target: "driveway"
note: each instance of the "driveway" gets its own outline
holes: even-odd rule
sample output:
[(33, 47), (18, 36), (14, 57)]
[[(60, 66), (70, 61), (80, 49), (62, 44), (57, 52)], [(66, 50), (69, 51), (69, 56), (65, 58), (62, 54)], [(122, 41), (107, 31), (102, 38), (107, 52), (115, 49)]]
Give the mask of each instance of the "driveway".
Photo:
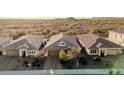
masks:
[(63, 67), (61, 63), (59, 62), (59, 58), (56, 56), (50, 56), (46, 58), (46, 62), (43, 68), (44, 70), (53, 69), (63, 69)]

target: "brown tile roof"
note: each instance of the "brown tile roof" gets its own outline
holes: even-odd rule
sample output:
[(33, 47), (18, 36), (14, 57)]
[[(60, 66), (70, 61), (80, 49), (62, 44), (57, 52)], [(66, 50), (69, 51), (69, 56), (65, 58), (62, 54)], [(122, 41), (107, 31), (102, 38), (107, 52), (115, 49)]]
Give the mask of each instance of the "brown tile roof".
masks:
[(106, 39), (96, 35), (92, 34), (83, 34), (81, 35), (77, 35), (77, 37), (78, 37), (80, 41), (83, 45), (85, 48), (93, 49), (96, 48), (94, 49), (101, 48), (123, 48), (121, 46), (114, 43)]
[(3, 49), (16, 49), (20, 46), (24, 44), (28, 45), (31, 49), (39, 49), (44, 38), (44, 36), (42, 35), (26, 35), (24, 36), (23, 36), (17, 39), (12, 42), (6, 47)]
[(44, 49), (49, 50), (53, 50), (62, 49), (62, 47), (58, 47), (57, 44), (63, 41), (65, 42), (72, 47), (75, 47), (80, 48), (76, 40), (75, 41), (75, 37), (73, 36), (67, 35), (62, 33), (60, 34), (59, 34), (52, 36), (44, 48)]

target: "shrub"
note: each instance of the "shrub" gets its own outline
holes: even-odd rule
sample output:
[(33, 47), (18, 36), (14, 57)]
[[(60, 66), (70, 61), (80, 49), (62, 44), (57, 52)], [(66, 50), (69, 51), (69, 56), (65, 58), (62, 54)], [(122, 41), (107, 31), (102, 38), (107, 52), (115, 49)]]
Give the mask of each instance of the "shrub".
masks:
[(40, 67), (41, 65), (41, 63), (36, 61), (34, 61), (33, 60), (32, 65), (33, 67), (37, 66), (35, 67)]
[(114, 73), (113, 69), (112, 71), (111, 69), (109, 72), (109, 75), (113, 75)]
[(37, 65), (37, 62), (33, 61), (32, 64), (33, 67)]
[(74, 62), (71, 60), (67, 60), (67, 61), (60, 59), (60, 62), (65, 68), (70, 69), (72, 68)]
[(121, 71), (119, 70), (117, 70), (116, 75), (120, 75), (121, 73)]
[(88, 61), (85, 57), (80, 57), (79, 59), (79, 63), (80, 63), (84, 65), (85, 65), (89, 62)]
[(100, 62), (101, 60), (101, 58), (99, 57), (94, 57), (93, 60), (97, 62)]
[(38, 67), (40, 67), (40, 63), (38, 61), (37, 66)]
[(59, 58), (64, 61), (67, 61), (68, 60), (68, 56), (64, 51), (60, 51), (59, 54)]
[(67, 64), (66, 65), (67, 70), (68, 69), (72, 69), (72, 65), (71, 62)]
[(60, 58), (60, 63), (64, 65), (65, 63), (66, 65), (66, 61), (65, 61), (61, 59)]
[(27, 67), (29, 63), (28, 61), (24, 60), (23, 62), (23, 66), (26, 66)]
[(74, 59), (76, 59), (79, 53), (78, 50), (74, 49), (68, 49), (64, 50), (61, 50), (59, 54), (60, 61), (66, 68), (71, 69), (74, 63)]

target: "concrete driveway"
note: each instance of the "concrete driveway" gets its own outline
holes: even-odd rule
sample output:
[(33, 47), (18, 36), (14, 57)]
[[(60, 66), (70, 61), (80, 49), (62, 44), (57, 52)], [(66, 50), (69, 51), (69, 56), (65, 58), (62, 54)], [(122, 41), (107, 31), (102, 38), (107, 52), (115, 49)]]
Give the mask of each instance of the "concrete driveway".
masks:
[(46, 62), (43, 68), (44, 70), (55, 69), (63, 69), (63, 67), (59, 60), (60, 59), (56, 56), (50, 56), (46, 58)]

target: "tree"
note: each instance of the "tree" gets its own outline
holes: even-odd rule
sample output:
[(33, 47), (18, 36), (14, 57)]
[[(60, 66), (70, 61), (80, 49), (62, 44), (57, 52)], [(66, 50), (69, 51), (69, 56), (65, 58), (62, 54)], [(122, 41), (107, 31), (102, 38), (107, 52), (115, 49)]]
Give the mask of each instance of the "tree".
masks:
[(76, 59), (79, 53), (80, 53), (79, 50), (75, 49), (69, 49), (66, 54), (65, 51), (61, 50), (59, 54), (59, 58), (65, 61), (70, 61), (75, 59), (75, 57)]
[(68, 54), (68, 58), (71, 60), (75, 59), (75, 57), (76, 59), (80, 52), (78, 49), (74, 48), (73, 48), (69, 50), (67, 54)]
[(44, 59), (45, 51), (44, 50), (40, 50), (36, 52), (35, 55), (35, 60), (36, 61), (32, 62), (32, 66), (35, 66), (40, 67), (40, 65), (44, 63), (45, 60)]
[(59, 53), (59, 58), (65, 61), (68, 61), (68, 56), (62, 49)]
[(35, 57), (38, 57), (36, 58), (40, 57), (44, 57), (45, 53), (45, 51), (41, 50), (40, 50), (35, 53)]

